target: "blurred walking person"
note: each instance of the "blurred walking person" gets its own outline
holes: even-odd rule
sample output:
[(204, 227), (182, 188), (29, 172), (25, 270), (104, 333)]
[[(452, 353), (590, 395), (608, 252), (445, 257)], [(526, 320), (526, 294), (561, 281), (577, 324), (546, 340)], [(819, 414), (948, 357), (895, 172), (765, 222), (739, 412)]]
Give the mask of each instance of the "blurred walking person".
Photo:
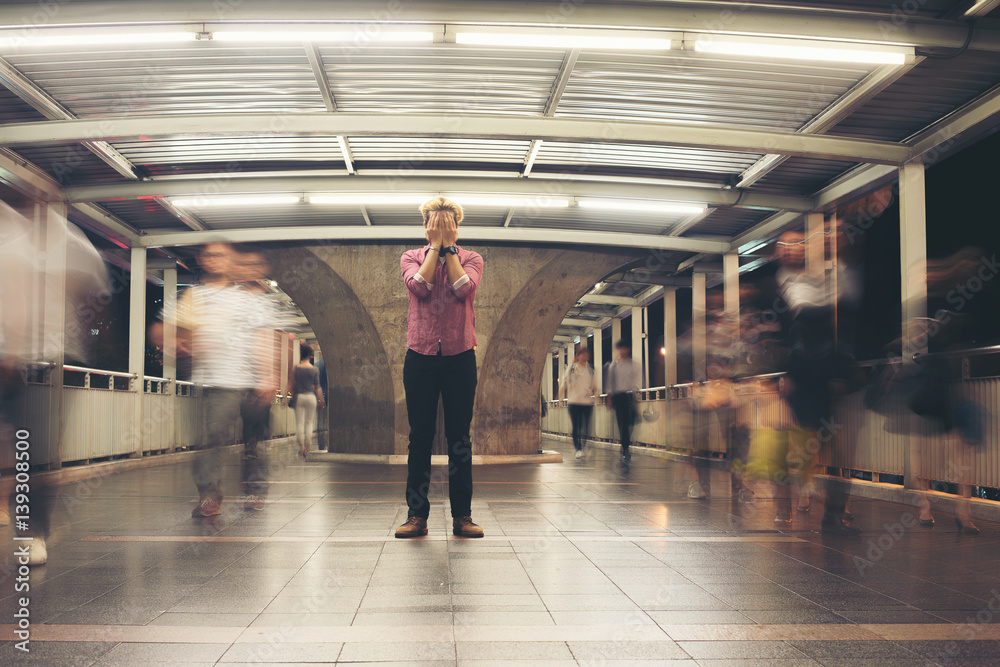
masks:
[(616, 358), (606, 365), (606, 377), (605, 388), (610, 406), (614, 409), (621, 439), (621, 465), (626, 471), (629, 467), (631, 460), (631, 435), (637, 417), (636, 394), (641, 388), (641, 365), (631, 358), (631, 346), (622, 339), (615, 343)]
[(194, 518), (210, 517), (221, 514), (223, 473), (220, 447), (235, 442), (234, 429), (244, 402), (251, 393), (262, 403), (273, 401), (278, 386), (272, 370), (266, 367), (273, 344), (274, 317), (268, 301), (236, 281), (241, 275), (234, 248), (227, 243), (215, 242), (203, 246), (197, 260), (203, 273), (201, 284), (190, 287), (178, 298), (175, 312), (163, 312), (164, 320), (173, 320), (176, 326), (178, 352), (190, 354), (192, 361), (192, 380), (202, 387), (202, 451), (193, 462), (192, 473), (199, 495), (198, 504), (191, 513)]
[(596, 392), (595, 375), (593, 367), (589, 363), (589, 350), (585, 347), (581, 347), (576, 351), (573, 362), (566, 370), (560, 380), (559, 397), (567, 399), (569, 404), (569, 413), (571, 418), (573, 443), (576, 451), (575, 458), (582, 459), (584, 455), (584, 440), (589, 431), (589, 427), (592, 417), (594, 400)]
[[(109, 288), (107, 271), (97, 251), (82, 232), (63, 218), (50, 212), (44, 222), (47, 238), (64, 240), (64, 244), (50, 242), (48, 248), (34, 243), (35, 223), (0, 201), (0, 468), (15, 468), (15, 450), (18, 466), (24, 463), (21, 453), (31, 456), (32, 435), (37, 432), (25, 402), (28, 378), (31, 373), (46, 373), (55, 363), (89, 363), (89, 319)], [(27, 515), (26, 523), (18, 522), (16, 536), (28, 538), (18, 545), (28, 545), (27, 564), (34, 566), (46, 564), (51, 508), (48, 496), (38, 488), (38, 480), (31, 481), (26, 491), (15, 484), (15, 475), (5, 473), (0, 479), (0, 498), (9, 498), (9, 512), (0, 506), (0, 525), (9, 525), (12, 516)], [(64, 309), (65, 323), (58, 331), (37, 328), (38, 313), (52, 308)], [(45, 300), (32, 301), (31, 294), (45, 294)], [(14, 449), (19, 441), (28, 443), (28, 449)], [(54, 298), (64, 299), (64, 304), (52, 303)]]

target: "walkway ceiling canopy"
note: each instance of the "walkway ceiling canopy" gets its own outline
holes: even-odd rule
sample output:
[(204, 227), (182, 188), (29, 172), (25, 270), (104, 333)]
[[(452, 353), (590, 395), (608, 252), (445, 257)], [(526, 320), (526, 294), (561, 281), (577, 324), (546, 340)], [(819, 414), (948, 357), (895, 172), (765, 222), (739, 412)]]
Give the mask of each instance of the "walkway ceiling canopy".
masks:
[(253, 0), (202, 2), (98, 2), (78, 1), (0, 5), (0, 183), (31, 195), (68, 203), (73, 220), (124, 246), (184, 246), (223, 234), (237, 240), (419, 240), (419, 200), (442, 193), (466, 205), (464, 240), (626, 246), (656, 249), (674, 270), (697, 258), (735, 250), (748, 254), (811, 211), (828, 211), (894, 179), (898, 166), (911, 161), (933, 162), (1000, 126), (1000, 1), (702, 2), (448, 2), (264, 2)]

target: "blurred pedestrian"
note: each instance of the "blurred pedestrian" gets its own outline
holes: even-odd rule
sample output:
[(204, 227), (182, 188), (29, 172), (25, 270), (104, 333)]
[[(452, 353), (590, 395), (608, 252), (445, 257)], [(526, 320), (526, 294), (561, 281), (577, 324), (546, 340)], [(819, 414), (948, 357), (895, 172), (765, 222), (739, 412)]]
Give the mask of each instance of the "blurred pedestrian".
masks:
[(621, 439), (621, 465), (626, 471), (629, 467), (631, 462), (631, 441), (632, 431), (637, 418), (636, 393), (641, 389), (641, 365), (631, 358), (631, 347), (623, 338), (615, 343), (616, 358), (607, 364), (605, 388), (610, 406), (614, 409)]
[(582, 347), (576, 351), (573, 362), (566, 370), (560, 380), (559, 391), (559, 397), (568, 399), (572, 430), (573, 443), (576, 451), (575, 458), (582, 459), (584, 455), (584, 441), (587, 434), (592, 417), (596, 389), (594, 368), (588, 363), (590, 354), (588, 348)]
[[(87, 317), (91, 307), (106, 295), (109, 287), (107, 270), (98, 252), (82, 232), (63, 218), (49, 211), (45, 223), (45, 235), (49, 240), (48, 245), (40, 246), (35, 241), (36, 224), (0, 201), (0, 459), (0, 468), (13, 468), (26, 462), (32, 465), (46, 462), (32, 459), (34, 436), (43, 429), (35, 429), (25, 399), (29, 374), (47, 373), (58, 363), (88, 363), (90, 334)], [(47, 563), (51, 505), (48, 497), (33, 480), (16, 486), (14, 474), (0, 475), (0, 498), (8, 497), (10, 511), (0, 508), (0, 525), (10, 524), (11, 515), (27, 517), (17, 523), (15, 535), (24, 539), (19, 545), (28, 549), (27, 565), (37, 566)], [(64, 309), (65, 319), (58, 330), (37, 327), (37, 322), (49, 320), (38, 315), (52, 307)], [(45, 299), (32, 300), (31, 294), (45, 294)], [(18, 441), (28, 443), (26, 448), (16, 448)], [(64, 304), (52, 303), (52, 299), (64, 299)], [(52, 434), (61, 440), (63, 433)]]
[[(173, 320), (176, 326), (178, 352), (192, 356), (192, 380), (202, 387), (202, 450), (193, 462), (192, 473), (199, 495), (198, 504), (191, 513), (194, 518), (221, 515), (223, 473), (220, 447), (235, 441), (233, 432), (243, 404), (250, 393), (262, 405), (273, 400), (277, 390), (277, 382), (269, 363), (273, 347), (274, 313), (268, 301), (238, 280), (244, 276), (234, 248), (229, 243), (213, 242), (202, 247), (197, 261), (203, 273), (201, 283), (188, 288), (178, 297), (175, 312), (163, 312), (163, 320)], [(252, 509), (258, 509), (256, 499), (248, 499)]]

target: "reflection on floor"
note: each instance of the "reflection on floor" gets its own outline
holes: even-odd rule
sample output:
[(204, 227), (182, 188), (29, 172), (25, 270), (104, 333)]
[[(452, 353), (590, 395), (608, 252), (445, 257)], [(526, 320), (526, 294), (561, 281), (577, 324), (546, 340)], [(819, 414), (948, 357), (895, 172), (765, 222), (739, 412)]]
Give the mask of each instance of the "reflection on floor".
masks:
[(238, 492), (238, 459), (229, 459), (223, 515), (199, 520), (188, 518), (195, 499), (188, 465), (174, 465), (119, 474), (50, 490), (58, 496), (47, 565), (30, 571), (31, 653), (14, 646), (14, 614), (18, 608), (11, 547), (0, 587), (0, 665), (230, 665), (235, 664), (524, 665), (1000, 665), (1000, 527), (982, 521), (980, 537), (958, 535), (950, 516), (939, 515), (935, 528), (909, 527), (912, 508), (875, 501), (853, 501), (860, 539), (819, 534), (819, 509), (794, 515), (791, 528), (775, 531), (773, 508), (765, 498), (747, 506), (730, 501), (727, 478), (716, 472), (706, 500), (687, 499), (690, 472), (684, 466), (636, 455), (630, 471), (622, 472), (611, 452), (595, 451), (579, 461), (564, 442), (546, 441), (545, 448), (562, 450), (565, 464), (476, 466), (473, 517), (487, 531), (484, 540), (452, 538), (444, 484), (433, 485), (429, 537), (408, 541), (393, 539), (393, 529), (405, 519), (403, 467), (303, 463), (289, 446), (277, 453), (265, 511), (244, 511)]

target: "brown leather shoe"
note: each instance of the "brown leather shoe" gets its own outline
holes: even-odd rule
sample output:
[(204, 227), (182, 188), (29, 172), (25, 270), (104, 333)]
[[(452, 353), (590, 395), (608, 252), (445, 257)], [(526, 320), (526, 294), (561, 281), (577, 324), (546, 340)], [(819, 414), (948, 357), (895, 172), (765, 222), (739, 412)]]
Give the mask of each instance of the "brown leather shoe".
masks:
[(427, 526), (427, 520), (420, 517), (410, 516), (407, 521), (396, 529), (395, 534), (395, 538), (407, 538), (427, 535), (428, 531)]
[(484, 537), (484, 530), (478, 525), (473, 522), (470, 516), (458, 517), (453, 518), (453, 535), (474, 538)]

